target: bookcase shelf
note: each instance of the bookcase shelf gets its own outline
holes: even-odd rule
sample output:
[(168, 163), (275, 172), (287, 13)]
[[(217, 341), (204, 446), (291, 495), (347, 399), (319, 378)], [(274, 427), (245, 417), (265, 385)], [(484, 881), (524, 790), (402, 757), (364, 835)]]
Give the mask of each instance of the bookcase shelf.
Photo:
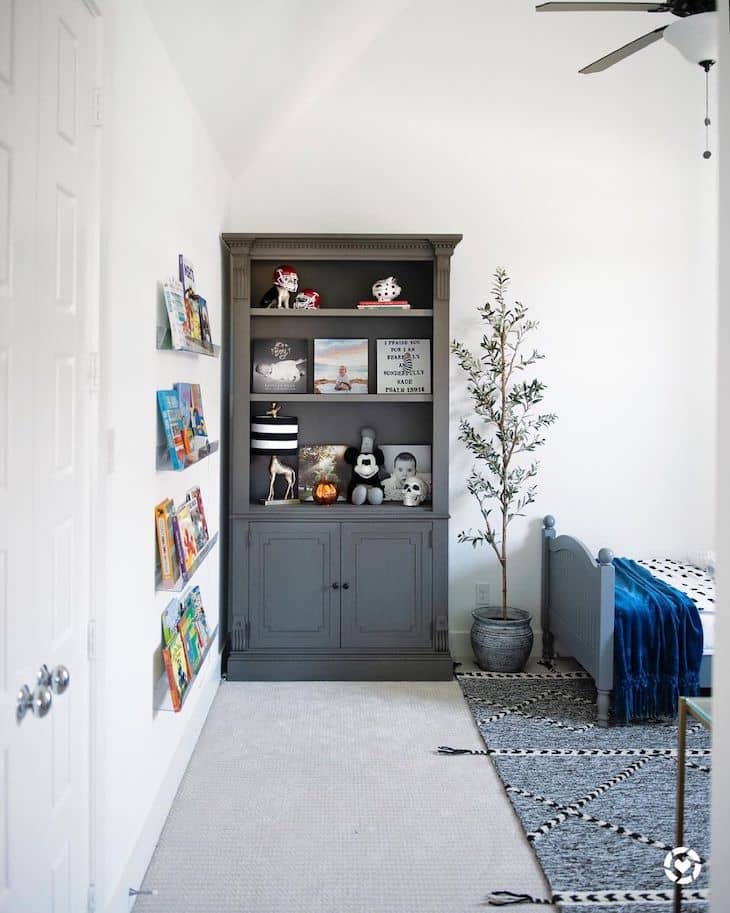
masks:
[(303, 309), (297, 310), (282, 308), (249, 308), (250, 317), (283, 317), (308, 318), (344, 317), (359, 318), (392, 318), (433, 317), (433, 310), (424, 308), (414, 308), (406, 310), (386, 309), (379, 310), (375, 309), (361, 310), (351, 307), (349, 308), (335, 308)]
[(172, 345), (171, 332), (169, 326), (164, 326), (158, 325), (156, 328), (156, 348), (159, 350), (165, 350), (204, 355), (205, 356), (218, 358), (220, 355), (220, 346), (215, 344), (210, 348), (192, 339), (188, 338), (186, 347), (179, 349), (175, 349)]
[(181, 593), (190, 583), (194, 575), (205, 559), (218, 541), (218, 535), (217, 531), (209, 540), (203, 548), (198, 554), (195, 561), (188, 572), (186, 579), (181, 575), (177, 582), (171, 585), (167, 585), (163, 583), (158, 571), (156, 578), (155, 588), (157, 592), (162, 592)]
[[(347, 403), (351, 405), (358, 402), (365, 403), (402, 403), (433, 402), (433, 394), (358, 394), (346, 393), (338, 394), (281, 394), (281, 402), (292, 403), (312, 403), (316, 402), (329, 403)], [(253, 402), (270, 402), (277, 397), (269, 394), (250, 394), (249, 399)]]
[[(173, 707), (169, 689), (169, 685), (166, 671), (163, 669), (163, 673), (157, 681), (154, 691), (154, 708), (156, 712), (175, 712)], [(182, 697), (180, 712), (192, 691), (204, 668), (205, 662), (213, 644), (217, 642), (217, 636), (219, 627), (216, 625), (203, 651), (199, 668), (198, 673), (194, 676)]]
[(186, 454), (185, 459), (185, 465), (180, 469), (175, 469), (172, 464), (167, 444), (158, 442), (156, 458), (156, 469), (159, 471), (167, 471), (180, 472), (200, 462), (219, 450), (219, 441), (214, 441), (209, 443), (204, 447), (199, 449), (193, 454)]

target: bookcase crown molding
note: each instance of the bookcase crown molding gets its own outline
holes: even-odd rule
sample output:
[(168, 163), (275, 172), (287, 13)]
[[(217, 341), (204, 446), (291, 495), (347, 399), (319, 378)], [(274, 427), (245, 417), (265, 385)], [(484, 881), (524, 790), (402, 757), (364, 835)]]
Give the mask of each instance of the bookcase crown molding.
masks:
[(415, 256), (419, 259), (431, 259), (435, 256), (450, 256), (463, 236), (459, 234), (427, 235), (393, 234), (389, 235), (357, 234), (328, 235), (324, 234), (259, 234), (225, 233), (221, 237), (223, 243), (233, 255), (240, 254), (265, 258), (287, 256), (317, 257), (380, 256), (386, 257), (396, 255), (403, 257)]

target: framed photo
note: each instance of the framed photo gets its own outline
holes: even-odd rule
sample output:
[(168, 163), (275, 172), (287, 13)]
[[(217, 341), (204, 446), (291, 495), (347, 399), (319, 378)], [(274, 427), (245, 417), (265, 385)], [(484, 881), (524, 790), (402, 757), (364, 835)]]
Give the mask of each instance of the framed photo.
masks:
[(429, 501), (432, 483), (431, 450), (431, 445), (392, 444), (381, 446), (385, 459), (385, 463), (381, 471), (381, 480), (383, 485), (385, 501), (403, 501), (402, 488), (408, 478), (417, 476), (427, 484), (429, 491), (428, 499)]
[(431, 394), (431, 339), (377, 339), (377, 393), (382, 394)]
[(314, 392), (322, 394), (368, 394), (368, 339), (314, 339)]
[(299, 496), (302, 501), (313, 501), (313, 488), (320, 480), (329, 479), (337, 483), (339, 491), (338, 500), (342, 501), (346, 500), (346, 491), (352, 470), (344, 461), (345, 445), (321, 444), (315, 444), (299, 448)]
[(292, 339), (270, 338), (268, 339), (253, 339), (252, 344), (252, 393), (269, 393), (274, 396), (290, 393), (307, 393), (307, 339)]

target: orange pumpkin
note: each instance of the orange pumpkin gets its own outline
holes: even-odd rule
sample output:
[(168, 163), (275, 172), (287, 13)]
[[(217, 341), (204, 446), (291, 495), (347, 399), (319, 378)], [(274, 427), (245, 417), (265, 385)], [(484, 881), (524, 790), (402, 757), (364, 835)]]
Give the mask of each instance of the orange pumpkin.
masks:
[(337, 501), (339, 492), (336, 483), (328, 480), (324, 480), (317, 483), (313, 490), (313, 500), (319, 504), (331, 504)]

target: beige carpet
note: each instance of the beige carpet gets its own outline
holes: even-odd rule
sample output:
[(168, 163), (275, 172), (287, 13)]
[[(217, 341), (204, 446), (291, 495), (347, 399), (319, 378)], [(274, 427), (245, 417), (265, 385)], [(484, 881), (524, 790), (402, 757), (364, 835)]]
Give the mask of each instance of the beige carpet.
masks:
[[(481, 909), (490, 890), (519, 887), (539, 897), (547, 897), (547, 886), (490, 762), (486, 758), (438, 756), (433, 750), (440, 744), (483, 748), (456, 682), (440, 683), (223, 683), (217, 695), (142, 887), (159, 893), (137, 898), (135, 913), (301, 913), (458, 913)], [(508, 908), (514, 910), (553, 909), (527, 904)]]

